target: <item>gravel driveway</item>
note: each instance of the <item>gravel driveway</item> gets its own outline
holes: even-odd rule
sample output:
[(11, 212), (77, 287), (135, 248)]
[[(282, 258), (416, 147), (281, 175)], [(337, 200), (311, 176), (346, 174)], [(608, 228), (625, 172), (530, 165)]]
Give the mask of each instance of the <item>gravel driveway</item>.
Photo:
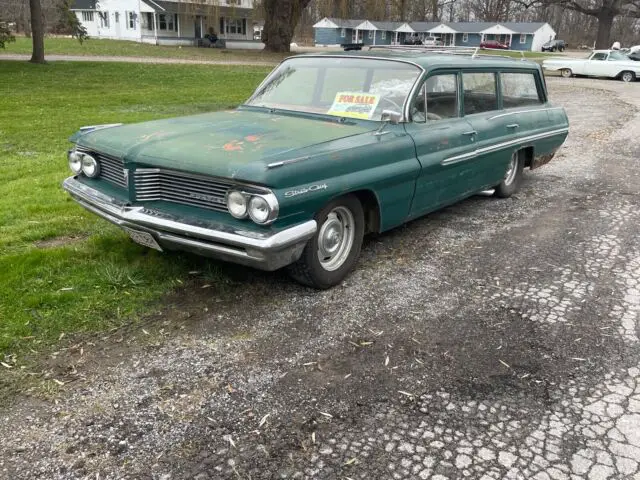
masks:
[(323, 293), (304, 289), (280, 274), (266, 274), (237, 267), (223, 267), (224, 284), (208, 285), (205, 278), (194, 278), (191, 288), (174, 297), (165, 311), (139, 326), (62, 351), (53, 364), (59, 377), (70, 381), (51, 403), (25, 398), (0, 413), (0, 477), (11, 479), (121, 478), (152, 479), (499, 479), (640, 479), (640, 180), (638, 161), (640, 157), (640, 85), (611, 81), (548, 78), (552, 101), (567, 107), (572, 131), (562, 152), (548, 165), (527, 175), (521, 193), (505, 201), (479, 196), (367, 241), (358, 269), (342, 286)]

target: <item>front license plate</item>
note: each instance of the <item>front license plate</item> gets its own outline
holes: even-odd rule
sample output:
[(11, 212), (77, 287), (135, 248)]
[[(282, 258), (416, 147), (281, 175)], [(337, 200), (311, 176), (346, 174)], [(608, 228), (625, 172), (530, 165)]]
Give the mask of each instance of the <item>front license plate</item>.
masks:
[(159, 251), (163, 251), (152, 235), (146, 232), (130, 229), (126, 227), (122, 227), (124, 231), (128, 233), (132, 240), (141, 245), (158, 250)]

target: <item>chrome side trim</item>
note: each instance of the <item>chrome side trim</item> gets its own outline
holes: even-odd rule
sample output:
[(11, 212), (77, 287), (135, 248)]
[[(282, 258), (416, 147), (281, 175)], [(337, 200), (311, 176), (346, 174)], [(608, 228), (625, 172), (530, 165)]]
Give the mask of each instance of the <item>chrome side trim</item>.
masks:
[(526, 113), (546, 111), (557, 110), (563, 109), (563, 107), (553, 107), (549, 108), (544, 108), (525, 110), (512, 111), (504, 113), (498, 114), (488, 118), (488, 120), (492, 120), (498, 118), (514, 115)]
[(309, 159), (312, 156), (301, 156), (303, 157), (298, 157), (291, 159), (280, 161), (274, 162), (267, 165), (268, 170), (269, 169), (274, 168), (290, 164), (295, 163)]
[(122, 123), (115, 123), (113, 124), (94, 125), (88, 126), (82, 126), (79, 130), (82, 134), (97, 130), (116, 127), (121, 126), (124, 124)]
[(483, 154), (499, 150), (523, 143), (550, 137), (569, 132), (569, 128), (565, 128), (519, 138), (493, 145), (477, 149), (471, 152), (447, 158), (442, 161), (440, 165), (449, 165), (471, 159)]

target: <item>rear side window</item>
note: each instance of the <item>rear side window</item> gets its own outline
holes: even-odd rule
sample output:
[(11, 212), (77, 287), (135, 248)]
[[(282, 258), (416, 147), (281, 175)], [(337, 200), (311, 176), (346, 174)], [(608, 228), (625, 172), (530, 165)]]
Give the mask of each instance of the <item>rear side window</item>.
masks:
[(501, 79), (503, 103), (504, 108), (520, 107), (541, 104), (542, 101), (534, 73), (501, 73)]
[(495, 74), (482, 72), (467, 72), (463, 74), (464, 97), (463, 99), (464, 111), (466, 115), (492, 111), (498, 109)]

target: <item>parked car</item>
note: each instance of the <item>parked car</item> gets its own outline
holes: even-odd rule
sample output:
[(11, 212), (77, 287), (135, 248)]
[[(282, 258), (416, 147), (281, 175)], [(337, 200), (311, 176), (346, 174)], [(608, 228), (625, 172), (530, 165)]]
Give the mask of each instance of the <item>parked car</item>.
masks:
[(428, 46), (442, 46), (443, 42), (439, 39), (435, 37), (425, 37), (423, 41), (422, 42), (423, 45)]
[(496, 40), (485, 40), (480, 43), (480, 48), (489, 49), (509, 49), (509, 45), (503, 43)]
[(550, 161), (568, 134), (568, 120), (563, 108), (550, 105), (539, 64), (505, 58), (490, 58), (419, 52), (389, 52), (382, 58), (378, 51), (294, 56), (282, 62), (238, 109), (133, 124), (84, 127), (72, 136), (68, 160), (73, 174), (62, 185), (81, 206), (122, 228), (136, 242), (157, 250), (184, 250), (269, 271), (285, 267), (296, 280), (316, 288), (328, 288), (341, 282), (356, 265), (365, 234), (386, 231), (484, 190), (494, 188), (496, 197), (508, 197), (518, 191), (525, 167), (534, 169)]
[(561, 52), (565, 50), (567, 45), (566, 44), (564, 40), (563, 40), (555, 39), (557, 40), (552, 40), (543, 44), (541, 48), (542, 52), (548, 51), (551, 52), (559, 51)]
[(588, 57), (583, 59), (567, 58), (568, 57), (548, 59), (543, 61), (543, 68), (552, 71), (559, 71), (562, 76), (567, 78), (577, 75), (616, 78), (626, 82), (635, 81), (640, 73), (640, 65), (630, 59), (624, 54), (617, 51), (609, 50), (594, 50)]
[(405, 45), (423, 45), (422, 41), (419, 36), (415, 35), (411, 35), (406, 37), (403, 43)]
[(636, 61), (640, 61), (640, 50), (636, 50), (635, 52), (630, 53), (627, 55), (630, 60)]

